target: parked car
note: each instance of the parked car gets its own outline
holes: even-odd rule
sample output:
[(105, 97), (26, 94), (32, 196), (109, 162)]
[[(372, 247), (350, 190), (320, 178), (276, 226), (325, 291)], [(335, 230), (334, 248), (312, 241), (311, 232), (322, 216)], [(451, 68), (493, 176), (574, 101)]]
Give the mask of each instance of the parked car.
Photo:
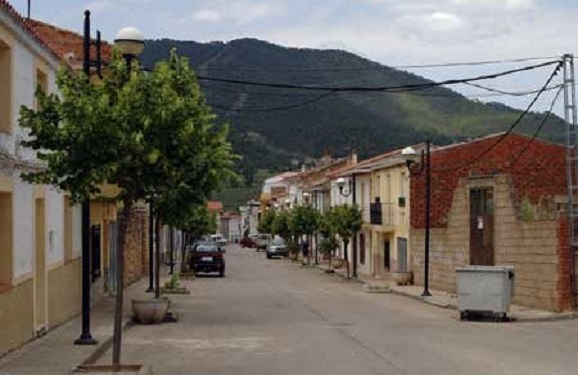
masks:
[(282, 238), (278, 237), (275, 237), (267, 247), (267, 258), (270, 259), (275, 256), (279, 256), (284, 257), (288, 256), (288, 250), (285, 242)]
[(257, 251), (262, 250), (266, 250), (268, 246), (272, 239), (272, 235), (270, 234), (265, 234), (259, 233), (257, 236), (256, 242), (257, 244), (256, 249)]
[(221, 234), (215, 234), (210, 236), (210, 240), (217, 243), (221, 246), (226, 246), (228, 242), (226, 238)]
[(243, 247), (253, 248), (257, 247), (257, 241), (250, 237), (243, 237), (240, 241), (240, 245)]
[(195, 274), (200, 273), (204, 273), (215, 272), (219, 273), (220, 277), (225, 277), (225, 261), (224, 252), (217, 243), (207, 242), (203, 242), (195, 245), (193, 248), (190, 258), (190, 267), (194, 272)]

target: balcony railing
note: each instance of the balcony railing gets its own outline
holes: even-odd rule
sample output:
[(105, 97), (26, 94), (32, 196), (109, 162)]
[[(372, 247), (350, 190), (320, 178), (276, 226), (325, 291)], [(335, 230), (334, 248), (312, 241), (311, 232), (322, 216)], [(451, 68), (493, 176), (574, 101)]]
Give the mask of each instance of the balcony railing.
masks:
[(370, 223), (373, 225), (379, 225), (391, 227), (396, 226), (396, 212), (398, 204), (397, 203), (385, 203), (378, 202), (370, 204)]

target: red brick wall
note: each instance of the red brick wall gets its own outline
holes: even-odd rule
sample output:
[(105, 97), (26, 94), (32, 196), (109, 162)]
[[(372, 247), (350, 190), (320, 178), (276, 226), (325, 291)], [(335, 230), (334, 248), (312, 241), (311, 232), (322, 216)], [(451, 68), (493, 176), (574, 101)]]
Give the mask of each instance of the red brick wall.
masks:
[[(535, 139), (514, 165), (509, 165), (527, 145), (530, 138), (515, 134), (511, 134), (502, 142), (474, 164), (457, 169), (472, 160), (498, 140), (497, 136), (484, 138), (465, 144), (446, 147), (431, 152), (431, 228), (443, 228), (447, 225), (445, 219), (450, 209), (454, 192), (461, 177), (482, 175), (508, 174), (511, 178), (516, 191), (518, 201), (526, 196), (534, 203), (539, 203), (540, 199), (557, 195), (566, 195), (565, 147)], [(425, 172), (411, 178), (411, 227), (416, 230), (425, 228), (424, 216), (425, 212)]]

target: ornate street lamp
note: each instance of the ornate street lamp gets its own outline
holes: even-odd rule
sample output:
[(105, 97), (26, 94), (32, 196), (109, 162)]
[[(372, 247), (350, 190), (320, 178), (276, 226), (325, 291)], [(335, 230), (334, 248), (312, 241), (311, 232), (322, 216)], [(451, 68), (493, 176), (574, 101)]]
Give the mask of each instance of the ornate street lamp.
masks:
[(430, 221), (431, 199), (431, 173), (430, 150), (430, 143), (429, 139), (426, 143), (426, 147), (425, 151), (422, 150), (419, 162), (418, 159), (418, 155), (415, 149), (411, 147), (404, 148), (401, 153), (404, 160), (411, 175), (419, 175), (425, 170), (426, 174), (425, 201), (425, 240), (424, 247), (425, 251), (424, 274), (424, 290), (422, 294), (423, 297), (431, 296), (429, 289), (429, 266), (430, 244)]
[(134, 58), (141, 54), (144, 48), (144, 36), (141, 31), (133, 27), (126, 27), (119, 30), (114, 41), (115, 45), (120, 49), (129, 66), (130, 70), (130, 64)]
[[(356, 174), (352, 173), (351, 177), (348, 181), (348, 187), (346, 192), (344, 192), (344, 188), (346, 183), (345, 178), (339, 177), (336, 182), (339, 189), (339, 194), (345, 197), (352, 195), (352, 204), (356, 206)], [(352, 261), (353, 265), (351, 278), (358, 278), (357, 271), (357, 251), (358, 253), (357, 244), (357, 234), (354, 234), (352, 241), (352, 253), (353, 257)], [(348, 265), (348, 272), (349, 270), (348, 254), (346, 250), (345, 254), (345, 259)], [(349, 271), (347, 276), (349, 277)]]
[(308, 191), (302, 193), (302, 195), (303, 201), (306, 206), (308, 206), (310, 202), (311, 195)]

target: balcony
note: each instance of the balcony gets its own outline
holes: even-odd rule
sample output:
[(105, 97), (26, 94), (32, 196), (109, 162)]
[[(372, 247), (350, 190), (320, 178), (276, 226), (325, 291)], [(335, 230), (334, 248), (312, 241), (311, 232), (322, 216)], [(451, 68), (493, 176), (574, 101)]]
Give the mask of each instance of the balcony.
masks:
[(395, 203), (385, 203), (378, 202), (374, 203), (371, 203), (369, 209), (369, 214), (370, 224), (375, 225), (380, 225), (384, 227), (394, 227), (397, 225), (396, 218), (396, 207), (398, 206), (397, 202)]

